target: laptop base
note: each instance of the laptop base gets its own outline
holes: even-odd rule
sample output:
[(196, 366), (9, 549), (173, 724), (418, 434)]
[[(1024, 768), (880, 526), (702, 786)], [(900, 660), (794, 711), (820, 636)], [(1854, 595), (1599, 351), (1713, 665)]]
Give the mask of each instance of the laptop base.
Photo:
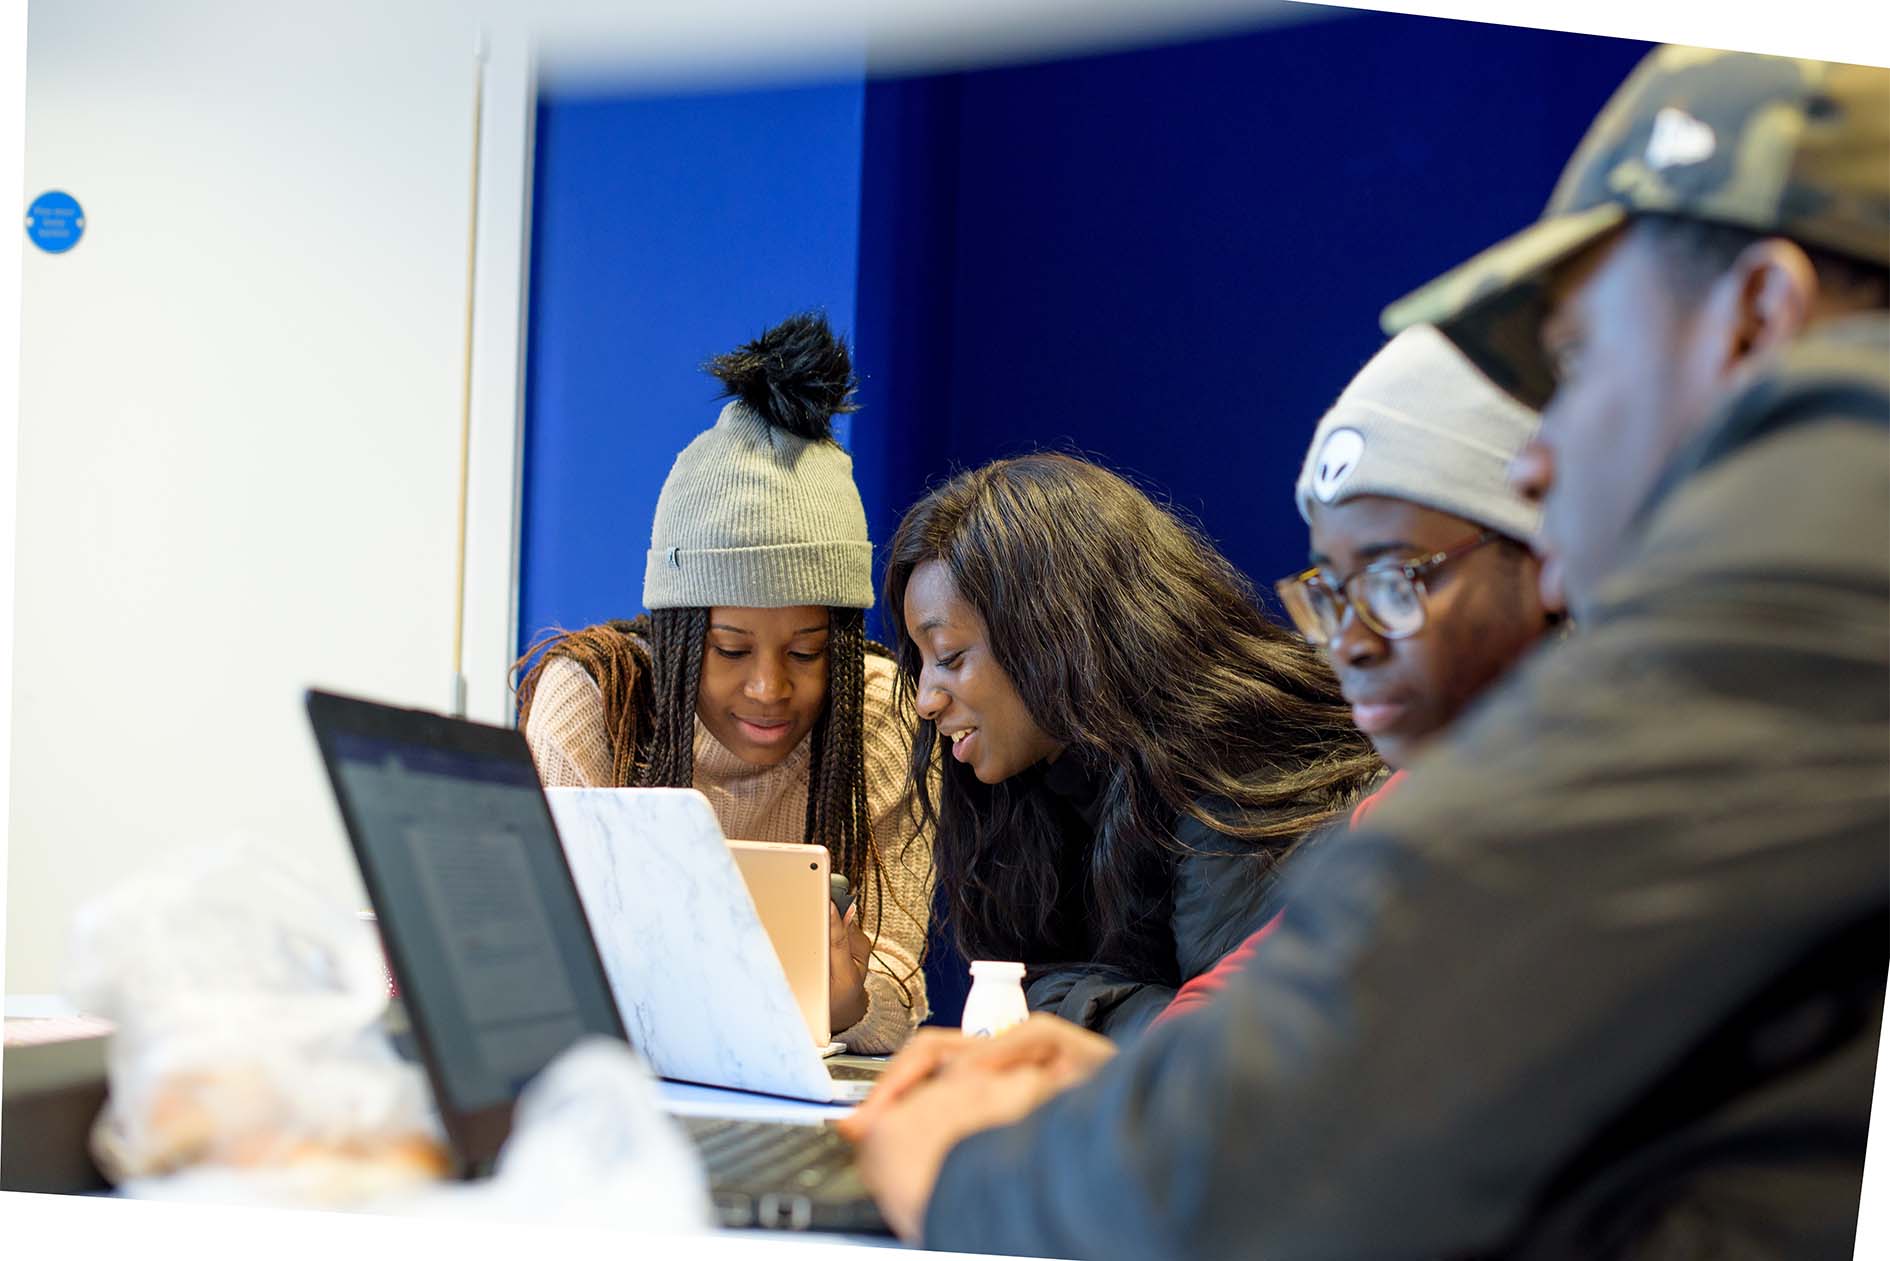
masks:
[(704, 1117), (676, 1118), (701, 1153), (707, 1169), (718, 1223), (723, 1227), (804, 1230), (837, 1233), (891, 1233), (866, 1191), (853, 1164), (853, 1147), (830, 1126)]

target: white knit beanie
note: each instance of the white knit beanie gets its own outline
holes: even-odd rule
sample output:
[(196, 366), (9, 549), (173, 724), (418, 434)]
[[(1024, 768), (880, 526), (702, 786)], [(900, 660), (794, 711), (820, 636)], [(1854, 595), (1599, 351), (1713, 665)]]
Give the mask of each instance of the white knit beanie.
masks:
[(830, 437), (833, 414), (851, 410), (852, 376), (848, 352), (818, 315), (794, 317), (708, 366), (736, 397), (723, 408), (714, 426), (694, 439), (677, 458), (658, 497), (647, 559), (642, 602), (646, 608), (731, 606), (769, 608), (809, 605), (864, 609), (873, 606), (872, 549), (849, 455)]
[(1379, 495), (1433, 507), (1526, 543), (1538, 529), (1540, 511), (1511, 489), (1507, 468), (1538, 428), (1539, 416), (1496, 387), (1436, 328), (1420, 324), (1404, 331), (1384, 346), (1356, 376), (1318, 425), (1296, 486), (1298, 509), (1309, 523), (1314, 502), (1336, 504), (1359, 495)]

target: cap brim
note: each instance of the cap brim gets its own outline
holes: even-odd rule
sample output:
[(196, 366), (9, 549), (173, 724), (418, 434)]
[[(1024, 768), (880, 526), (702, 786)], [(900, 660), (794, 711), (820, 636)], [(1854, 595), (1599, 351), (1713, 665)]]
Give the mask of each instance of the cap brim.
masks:
[(1546, 218), (1495, 245), (1387, 307), (1380, 322), (1388, 336), (1420, 323), (1438, 326), (1492, 381), (1532, 408), (1541, 409), (1553, 391), (1554, 377), (1539, 343), (1539, 327), (1547, 308), (1546, 280), (1555, 269), (1605, 237), (1628, 218), (1628, 210), (1619, 204), (1607, 203), (1585, 211)]

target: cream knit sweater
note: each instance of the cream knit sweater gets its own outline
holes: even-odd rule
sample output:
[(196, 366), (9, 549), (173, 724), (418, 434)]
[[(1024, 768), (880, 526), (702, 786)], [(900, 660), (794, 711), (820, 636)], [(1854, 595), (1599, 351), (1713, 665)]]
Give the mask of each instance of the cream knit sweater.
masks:
[[(890, 1053), (898, 1048), (927, 1014), (922, 959), (932, 895), (931, 837), (914, 829), (905, 792), (911, 737), (899, 723), (893, 700), (895, 668), (888, 659), (869, 653), (865, 660), (864, 751), (869, 818), (880, 861), (879, 881), (869, 872), (856, 892), (862, 924), (869, 938), (878, 935), (866, 979), (867, 1011), (859, 1022), (835, 1037), (856, 1053)], [(805, 739), (779, 767), (761, 768), (742, 760), (719, 743), (698, 719), (695, 724), (694, 785), (711, 803), (726, 836), (744, 840), (797, 843), (804, 839), (811, 750)], [(583, 666), (556, 656), (546, 662), (529, 710), (525, 734), (545, 786), (612, 786), (602, 693)]]

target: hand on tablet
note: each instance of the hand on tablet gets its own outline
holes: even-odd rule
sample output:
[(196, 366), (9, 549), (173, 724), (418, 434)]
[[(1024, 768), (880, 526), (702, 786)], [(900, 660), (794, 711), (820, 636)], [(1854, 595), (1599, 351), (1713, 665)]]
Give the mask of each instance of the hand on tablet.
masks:
[(857, 903), (849, 906), (844, 921), (835, 906), (828, 903), (830, 1024), (835, 1033), (851, 1028), (864, 1017), (868, 1005), (864, 984), (872, 946), (860, 924)]

